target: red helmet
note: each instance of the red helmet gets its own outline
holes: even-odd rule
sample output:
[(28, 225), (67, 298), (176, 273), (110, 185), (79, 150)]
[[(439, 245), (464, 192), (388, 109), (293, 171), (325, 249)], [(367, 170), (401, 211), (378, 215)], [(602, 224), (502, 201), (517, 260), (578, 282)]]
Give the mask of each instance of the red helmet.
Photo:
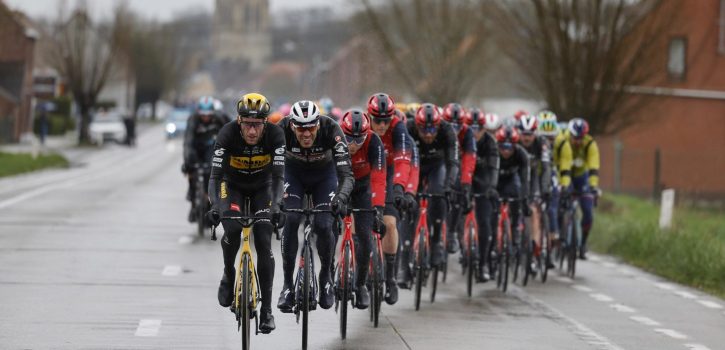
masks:
[(388, 94), (382, 93), (376, 93), (369, 98), (367, 106), (367, 110), (369, 115), (374, 118), (391, 118), (394, 114), (395, 108), (395, 104), (392, 98)]
[(415, 118), (415, 123), (420, 127), (436, 127), (440, 124), (441, 120), (441, 116), (437, 106), (431, 103), (423, 103), (420, 107), (416, 113)]
[(358, 137), (366, 135), (370, 129), (370, 124), (369, 119), (366, 113), (359, 109), (350, 109), (345, 112), (342, 118), (340, 123), (343, 133), (346, 135), (354, 137)]
[(528, 114), (528, 112), (524, 110), (518, 110), (514, 115), (514, 117), (517, 121), (518, 120), (523, 116)]
[(485, 122), (484, 113), (479, 109), (474, 107), (470, 109), (466, 115), (466, 124), (471, 125), (475, 125), (473, 124), (480, 126), (481, 128), (484, 126)]
[(466, 113), (464, 109), (460, 104), (456, 103), (448, 103), (444, 108), (443, 114), (443, 118), (447, 121), (451, 123), (458, 124), (463, 124), (465, 120), (465, 115)]
[(510, 126), (506, 126), (501, 128), (496, 132), (495, 137), (498, 143), (510, 143), (514, 144), (519, 142), (519, 133), (517, 129)]

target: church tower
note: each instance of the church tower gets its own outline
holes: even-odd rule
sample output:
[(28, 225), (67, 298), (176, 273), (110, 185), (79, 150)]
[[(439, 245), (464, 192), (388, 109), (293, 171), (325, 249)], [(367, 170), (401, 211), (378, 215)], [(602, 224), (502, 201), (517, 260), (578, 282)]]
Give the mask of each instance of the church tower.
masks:
[(216, 0), (216, 5), (214, 17), (213, 44), (215, 58), (219, 60), (237, 63), (249, 63), (249, 70), (257, 70), (264, 67), (268, 63), (272, 50), (272, 45), (270, 31), (269, 0)]

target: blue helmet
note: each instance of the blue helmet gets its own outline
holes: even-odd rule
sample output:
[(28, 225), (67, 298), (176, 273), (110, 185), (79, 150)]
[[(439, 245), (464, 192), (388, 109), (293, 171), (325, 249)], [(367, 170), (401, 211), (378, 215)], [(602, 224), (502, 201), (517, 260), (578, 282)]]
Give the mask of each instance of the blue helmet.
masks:
[(197, 104), (197, 113), (201, 114), (202, 115), (209, 115), (213, 114), (215, 110), (214, 105), (215, 99), (212, 97), (208, 96), (204, 96), (199, 99), (199, 100)]
[(571, 136), (576, 139), (580, 139), (587, 135), (589, 131), (589, 126), (587, 122), (583, 119), (579, 118), (574, 118), (569, 122), (568, 129)]

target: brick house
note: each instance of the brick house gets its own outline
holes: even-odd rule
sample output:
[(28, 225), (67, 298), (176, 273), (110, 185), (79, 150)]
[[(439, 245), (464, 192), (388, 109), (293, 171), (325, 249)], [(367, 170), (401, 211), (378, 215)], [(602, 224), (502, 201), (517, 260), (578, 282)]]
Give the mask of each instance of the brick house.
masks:
[(35, 37), (33, 30), (27, 27), (19, 20), (19, 16), (8, 8), (4, 3), (0, 0), (0, 142), (17, 142), (22, 134), (32, 131), (31, 118), (31, 111), (34, 55)]
[[(680, 24), (667, 27), (656, 64), (662, 67), (658, 76), (644, 86), (631, 87), (631, 93), (647, 97), (650, 101), (647, 107), (637, 112), (640, 122), (614, 135), (598, 139), (602, 160), (602, 186), (606, 189), (642, 194), (652, 194), (656, 187), (655, 154), (659, 148), (660, 160), (659, 188), (674, 188), (681, 194), (702, 198), (725, 199), (725, 1), (711, 0), (686, 1), (680, 0), (681, 12)], [(617, 142), (622, 150), (617, 154)]]

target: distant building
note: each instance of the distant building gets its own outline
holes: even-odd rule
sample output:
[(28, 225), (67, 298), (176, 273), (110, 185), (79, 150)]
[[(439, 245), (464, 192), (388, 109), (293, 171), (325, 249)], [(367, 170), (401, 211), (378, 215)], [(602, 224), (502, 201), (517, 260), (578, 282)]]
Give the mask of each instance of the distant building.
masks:
[(213, 38), (213, 47), (215, 58), (221, 61), (225, 61), (247, 65), (249, 70), (259, 70), (267, 64), (271, 56), (272, 46), (270, 31), (269, 0), (216, 0), (216, 5), (214, 17)]
[(32, 29), (24, 25), (20, 15), (10, 10), (4, 3), (0, 1), (0, 142), (17, 142), (22, 134), (32, 132), (32, 125), (31, 108), (33, 93), (33, 69), (36, 34)]
[[(643, 86), (631, 87), (630, 92), (633, 96), (649, 98), (647, 107), (636, 112), (640, 122), (610, 137), (602, 137), (598, 140), (602, 159), (601, 179), (603, 187), (631, 193), (650, 194), (656, 191), (655, 152), (659, 148), (660, 156), (659, 187), (674, 188), (680, 193), (700, 198), (725, 198), (725, 110), (725, 1), (711, 0), (692, 1), (679, 0), (680, 24), (667, 26), (655, 63), (661, 68), (658, 75)], [(655, 11), (651, 16), (663, 16), (662, 11)], [(616, 150), (619, 146), (621, 150), (618, 157)]]

